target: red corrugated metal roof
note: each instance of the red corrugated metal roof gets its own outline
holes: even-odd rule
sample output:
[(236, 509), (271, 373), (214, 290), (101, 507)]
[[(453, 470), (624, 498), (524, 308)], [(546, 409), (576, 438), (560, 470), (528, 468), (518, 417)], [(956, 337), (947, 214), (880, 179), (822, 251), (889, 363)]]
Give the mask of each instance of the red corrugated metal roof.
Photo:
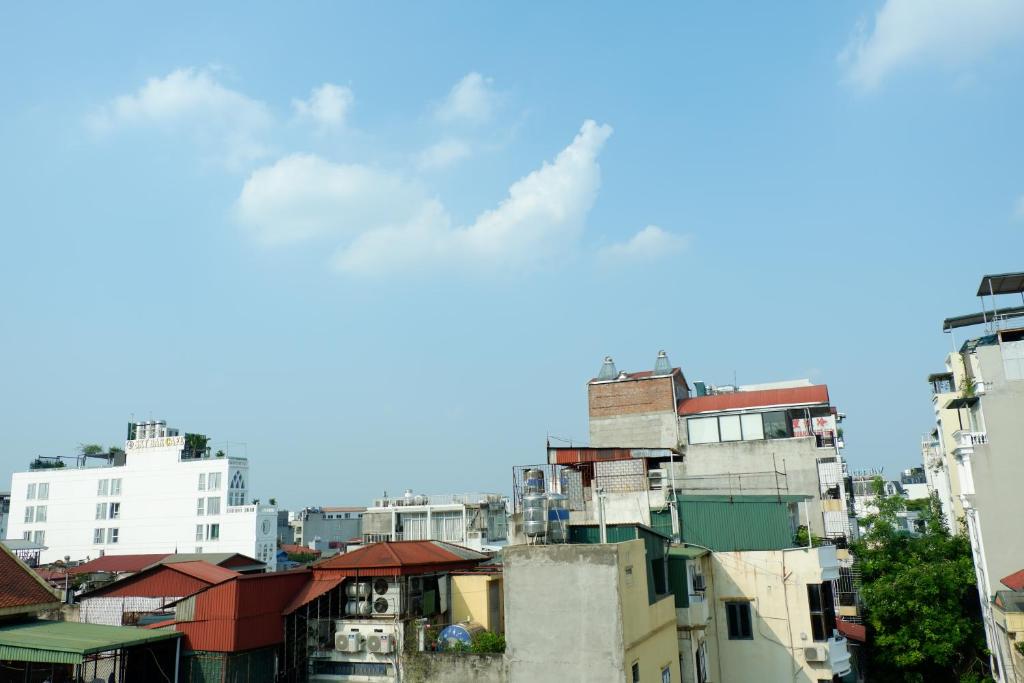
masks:
[(827, 385), (811, 385), (813, 386), (751, 391), (741, 391), (684, 399), (679, 402), (678, 412), (682, 415), (760, 407), (815, 404), (829, 404), (829, 399)]
[(165, 565), (159, 564), (125, 578), (98, 588), (82, 596), (82, 599), (101, 597), (127, 596), (138, 597), (179, 597), (191, 595), (206, 588), (240, 575), (236, 572), (200, 560)]
[(71, 569), (71, 574), (78, 574), (102, 572), (112, 572), (116, 573), (137, 572), (158, 562), (169, 555), (168, 553), (154, 554), (105, 555)]
[(549, 447), (549, 464), (571, 464), (602, 461), (632, 460), (632, 448), (566, 447)]
[(846, 638), (862, 643), (866, 642), (866, 626), (845, 621), (836, 617), (837, 628)]
[(280, 549), (289, 554), (308, 555), (312, 555), (319, 557), (322, 553), (322, 551), (316, 550), (305, 546), (294, 544), (281, 544)]
[(1012, 590), (1016, 591), (1020, 591), (1024, 590), (1024, 568), (1000, 580), (1002, 583)]
[(4, 545), (0, 543), (0, 609), (28, 613), (47, 608), (59, 602), (54, 594), (46, 585), (43, 579), (36, 574), (21, 561)]
[(346, 576), (331, 576), (322, 578), (315, 578), (309, 581), (284, 609), (283, 612), (286, 615), (292, 613), (297, 609), (323, 595), (337, 586), (345, 580)]
[(391, 574), (423, 573), (425, 566), (437, 567), (466, 568), (462, 565), (474, 566), (488, 558), (484, 555), (458, 546), (437, 541), (419, 540), (415, 541), (399, 541), (375, 543), (344, 554), (334, 556), (316, 564), (314, 570), (340, 570), (352, 575), (359, 573), (365, 575), (368, 570), (389, 570)]

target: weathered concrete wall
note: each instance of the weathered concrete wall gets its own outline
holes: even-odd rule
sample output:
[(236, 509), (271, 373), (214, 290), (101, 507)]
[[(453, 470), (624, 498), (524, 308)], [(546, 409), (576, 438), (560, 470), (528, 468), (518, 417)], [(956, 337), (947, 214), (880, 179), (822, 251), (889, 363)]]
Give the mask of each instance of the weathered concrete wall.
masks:
[(655, 448), (678, 448), (679, 438), (675, 411), (663, 411), (661, 412), (635, 413), (602, 417), (591, 417), (589, 424), (590, 445), (596, 447), (632, 447)]
[(403, 680), (409, 683), (507, 683), (509, 679), (504, 656), (500, 654), (435, 653), (423, 652), (403, 655)]
[[(610, 682), (621, 683), (625, 678), (622, 621), (618, 592), (618, 551), (615, 545), (507, 546), (503, 552), (505, 581), (506, 655), (509, 678), (513, 683), (561, 683), (567, 681)], [(642, 542), (634, 541), (639, 551), (643, 553)]]

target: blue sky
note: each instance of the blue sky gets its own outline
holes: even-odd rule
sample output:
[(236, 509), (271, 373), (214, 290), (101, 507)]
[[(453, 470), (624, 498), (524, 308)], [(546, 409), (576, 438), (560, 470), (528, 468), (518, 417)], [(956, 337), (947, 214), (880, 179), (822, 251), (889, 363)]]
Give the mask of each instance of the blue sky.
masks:
[(870, 3), (664, 3), (635, 8), (591, 3), (441, 4), (175, 5), (160, 12), (130, 4), (4, 5), (0, 16), (0, 284), (4, 293), (0, 334), (0, 479), (41, 455), (70, 454), (80, 442), (118, 443), (131, 415), (205, 433), (253, 459), (255, 494), (290, 505), (358, 503), (409, 486), (425, 492), (510, 488), (511, 465), (542, 461), (546, 434), (586, 439), (586, 382), (610, 353), (622, 369), (647, 369), (662, 347), (691, 380), (750, 383), (802, 377), (828, 383), (833, 400), (845, 413), (849, 465), (897, 470), (919, 462), (919, 442), (931, 419), (925, 375), (940, 368), (952, 341), (939, 330), (943, 316), (975, 311), (974, 289), (982, 273), (1020, 270), (1023, 239), (1024, 6), (1014, 0)]

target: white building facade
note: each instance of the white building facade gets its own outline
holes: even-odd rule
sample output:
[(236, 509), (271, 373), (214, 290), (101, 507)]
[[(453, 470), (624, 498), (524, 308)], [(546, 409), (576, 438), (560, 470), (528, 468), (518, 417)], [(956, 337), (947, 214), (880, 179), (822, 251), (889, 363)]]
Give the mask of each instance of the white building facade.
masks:
[(364, 542), (369, 543), (384, 541), (413, 540), (433, 540), (449, 542), (479, 551), (498, 548), (507, 543), (508, 499), (503, 494), (481, 493), (438, 495), (414, 495), (410, 489), (401, 497), (377, 499), (362, 515), (362, 533)]
[(141, 437), (126, 440), (123, 464), (47, 468), (15, 473), (12, 477), (11, 512), (8, 530), (10, 538), (22, 538), (45, 545), (40, 561), (47, 563), (68, 557), (77, 561), (109, 554), (193, 552), (237, 552), (263, 561), (273, 571), (276, 551), (276, 509), (247, 503), (250, 470), (247, 458), (210, 456), (209, 449), (186, 447), (186, 437), (149, 422), (129, 434)]

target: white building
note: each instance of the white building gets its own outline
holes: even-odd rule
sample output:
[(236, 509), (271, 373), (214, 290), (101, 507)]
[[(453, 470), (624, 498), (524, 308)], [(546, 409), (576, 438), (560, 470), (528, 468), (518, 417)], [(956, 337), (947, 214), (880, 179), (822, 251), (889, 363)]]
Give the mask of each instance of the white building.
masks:
[(28, 539), (46, 546), (40, 561), (46, 563), (67, 557), (78, 560), (109, 554), (173, 552), (235, 552), (254, 557), (275, 568), (277, 514), (273, 507), (247, 504), (250, 471), (248, 459), (210, 454), (204, 435), (180, 435), (161, 421), (130, 425), (124, 456), (100, 465), (52, 467), (15, 473), (12, 477), (11, 512), (8, 530), (10, 537)]
[(453, 543), (477, 550), (493, 549), (507, 544), (508, 498), (499, 494), (478, 493), (446, 495), (415, 495), (408, 489), (402, 497), (376, 499), (372, 507), (367, 508), (362, 517), (363, 542), (410, 540), (433, 540)]

